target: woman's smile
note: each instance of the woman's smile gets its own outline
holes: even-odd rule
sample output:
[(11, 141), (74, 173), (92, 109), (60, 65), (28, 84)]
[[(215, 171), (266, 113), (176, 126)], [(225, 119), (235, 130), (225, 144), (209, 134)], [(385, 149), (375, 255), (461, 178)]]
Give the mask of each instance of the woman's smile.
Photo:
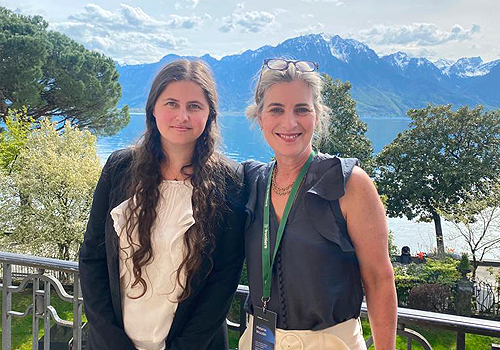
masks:
[(301, 133), (275, 133), (276, 135), (284, 141), (287, 142), (293, 142), (299, 137), (303, 134)]

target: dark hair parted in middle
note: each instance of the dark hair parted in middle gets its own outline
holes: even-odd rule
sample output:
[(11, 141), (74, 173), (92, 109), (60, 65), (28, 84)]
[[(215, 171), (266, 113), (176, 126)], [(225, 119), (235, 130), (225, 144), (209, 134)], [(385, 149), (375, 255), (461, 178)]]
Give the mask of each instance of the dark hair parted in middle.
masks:
[[(208, 67), (203, 62), (182, 60), (171, 63), (161, 69), (153, 80), (146, 106), (146, 130), (142, 139), (134, 150), (128, 185), (129, 197), (135, 199), (128, 202), (126, 231), (129, 244), (133, 247), (132, 259), (134, 280), (132, 286), (142, 285), (143, 291), (139, 298), (146, 293), (147, 285), (142, 273), (142, 268), (153, 260), (151, 237), (152, 228), (157, 216), (157, 208), (160, 195), (159, 186), (163, 180), (161, 169), (170, 162), (162, 147), (161, 138), (153, 112), (157, 99), (170, 83), (180, 81), (190, 81), (196, 83), (203, 91), (209, 106), (209, 114), (205, 129), (197, 140), (190, 164), (185, 165), (181, 171), (193, 185), (192, 205), (195, 224), (188, 229), (184, 236), (186, 251), (182, 262), (177, 271), (177, 280), (183, 290), (179, 298), (179, 302), (188, 298), (191, 292), (191, 284), (194, 274), (200, 267), (204, 256), (210, 256), (214, 248), (214, 231), (221, 216), (221, 211), (225, 210), (226, 179), (233, 176), (228, 164), (216, 149), (220, 139), (217, 117), (217, 96), (215, 84)], [(137, 225), (139, 245), (133, 243), (132, 232)], [(186, 275), (185, 286), (181, 281), (182, 270)], [(186, 167), (192, 167), (192, 174), (185, 174)]]

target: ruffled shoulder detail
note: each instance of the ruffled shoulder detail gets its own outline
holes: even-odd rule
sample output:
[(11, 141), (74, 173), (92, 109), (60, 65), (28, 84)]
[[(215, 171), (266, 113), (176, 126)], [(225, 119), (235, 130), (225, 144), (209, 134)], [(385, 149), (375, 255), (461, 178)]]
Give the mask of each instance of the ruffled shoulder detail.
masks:
[(310, 221), (312, 225), (322, 236), (336, 244), (345, 252), (354, 252), (354, 247), (347, 233), (347, 225), (343, 217), (339, 204), (338, 199), (345, 194), (345, 185), (349, 178), (355, 165), (359, 164), (356, 158), (342, 158), (331, 156), (327, 154), (318, 154), (311, 165), (306, 180), (311, 187), (307, 192), (306, 201), (306, 209)]
[(121, 261), (119, 271), (119, 277), (122, 278), (126, 274), (127, 270), (126, 264), (124, 262), (130, 258), (132, 251), (130, 245), (127, 240), (127, 236), (125, 232), (126, 222), (126, 217), (125, 212), (128, 204), (129, 198), (120, 204), (116, 207), (111, 210), (110, 215), (113, 221), (113, 226), (116, 234), (117, 234), (119, 242), (119, 257)]
[(126, 220), (125, 211), (127, 207), (129, 199), (127, 199), (116, 207), (111, 210), (110, 215), (113, 221), (113, 226), (117, 235), (120, 236), (126, 225)]
[(339, 198), (343, 196), (345, 192), (345, 186), (353, 170), (354, 166), (358, 165), (359, 161), (355, 158), (340, 158), (338, 157), (319, 153), (315, 158), (309, 170), (308, 178), (305, 180), (310, 184), (315, 183), (308, 191), (308, 192), (319, 196), (326, 200), (331, 201)]

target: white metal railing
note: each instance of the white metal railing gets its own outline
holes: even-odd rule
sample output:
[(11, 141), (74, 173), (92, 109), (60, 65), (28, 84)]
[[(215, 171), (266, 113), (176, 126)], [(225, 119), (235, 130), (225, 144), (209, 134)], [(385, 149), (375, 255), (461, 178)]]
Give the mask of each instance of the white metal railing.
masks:
[[(72, 328), (73, 337), (68, 344), (68, 348), (74, 350), (82, 350), (82, 312), (83, 300), (81, 292), (77, 262), (46, 258), (34, 256), (0, 252), (0, 263), (3, 278), (0, 286), (2, 290), (2, 349), (11, 350), (11, 325), (12, 317), (25, 317), (29, 315), (33, 315), (32, 328), (32, 349), (38, 350), (39, 320), (43, 321), (44, 334), (43, 349), (50, 350), (50, 323), (51, 319), (60, 326)], [(500, 322), (424, 311), (405, 308), (398, 308), (398, 335), (408, 338), (408, 348), (411, 349), (411, 340), (416, 341), (425, 349), (432, 349), (424, 337), (408, 327), (414, 325), (451, 330), (457, 333), (457, 350), (465, 349), (465, 334), (469, 333), (496, 337), (500, 337)], [(73, 304), (73, 321), (62, 320), (50, 302), (51, 287), (53, 287), (60, 299)], [(246, 327), (246, 315), (243, 305), (249, 291), (247, 286), (239, 285), (235, 297), (240, 300), (239, 323), (228, 321), (228, 327), (242, 333)], [(12, 295), (27, 289), (32, 284), (32, 303), (24, 310), (12, 310)], [(57, 277), (62, 273), (72, 283), (73, 291), (72, 295), (67, 292)], [(361, 311), (362, 317), (367, 317), (367, 306), (363, 303)], [(29, 268), (13, 274), (13, 270), (20, 266)], [(372, 345), (373, 341), (370, 337), (366, 342), (368, 346)], [(492, 345), (492, 349), (497, 349), (497, 345)]]
[[(78, 264), (75, 262), (34, 256), (0, 252), (0, 262), (2, 269), (2, 349), (10, 350), (12, 346), (11, 332), (12, 334), (12, 317), (21, 318), (32, 315), (32, 350), (38, 350), (39, 321), (42, 320), (44, 330), (43, 349), (50, 350), (50, 323), (51, 319), (58, 325), (73, 328), (73, 337), (68, 344), (69, 349), (82, 350), (82, 308), (83, 302), (78, 271)], [(61, 319), (50, 301), (52, 286), (61, 300), (73, 304), (73, 321), (68, 321)], [(24, 310), (12, 310), (12, 296), (27, 289), (28, 285), (32, 285), (32, 303)], [(53, 273), (47, 272), (61, 272), (68, 276), (72, 282), (73, 290), (73, 295), (68, 294), (60, 280), (55, 277)], [(34, 268), (36, 272), (29, 272), (25, 274), (15, 274), (14, 279), (16, 283), (14, 284), (12, 271), (14, 266), (22, 266)]]

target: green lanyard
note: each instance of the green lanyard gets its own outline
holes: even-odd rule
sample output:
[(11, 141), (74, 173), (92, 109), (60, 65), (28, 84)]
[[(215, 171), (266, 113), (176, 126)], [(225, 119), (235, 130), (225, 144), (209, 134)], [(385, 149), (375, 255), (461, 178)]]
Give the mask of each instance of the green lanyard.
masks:
[(272, 269), (286, 224), (289, 213), (297, 194), (298, 189), (309, 167), (315, 153), (312, 151), (307, 161), (302, 167), (298, 176), (295, 180), (288, 198), (278, 230), (273, 255), (271, 260), (269, 232), (270, 208), (270, 197), (272, 178), (273, 173), (276, 163), (274, 163), (268, 179), (264, 204), (263, 232), (262, 245), (262, 267), (263, 289), (263, 295), (262, 300), (264, 309), (267, 309), (267, 304), (270, 298), (271, 285), (272, 281)]

